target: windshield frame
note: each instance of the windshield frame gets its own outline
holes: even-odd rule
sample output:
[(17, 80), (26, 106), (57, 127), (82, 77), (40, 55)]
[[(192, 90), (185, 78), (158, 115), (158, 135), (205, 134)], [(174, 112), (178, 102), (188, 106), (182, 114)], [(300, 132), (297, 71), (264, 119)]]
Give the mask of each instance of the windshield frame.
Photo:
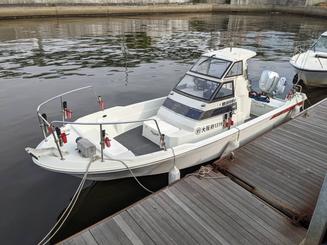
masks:
[[(207, 102), (211, 102), (213, 99), (217, 91), (221, 87), (222, 83), (211, 79), (208, 76), (208, 78), (201, 74), (197, 75), (199, 73), (192, 72), (192, 74), (191, 74), (187, 72), (179, 81), (175, 86), (173, 89), (173, 91), (183, 95), (187, 97), (202, 101)], [(177, 87), (180, 83), (186, 76), (189, 76), (198, 78), (209, 81), (210, 82), (218, 84), (215, 90), (211, 95), (210, 98), (206, 99), (202, 97), (197, 96), (192, 94), (187, 93), (178, 89)], [(214, 78), (213, 76), (212, 78)], [(215, 79), (217, 79), (216, 77)]]
[(324, 35), (320, 36), (312, 46), (310, 49), (314, 51), (314, 52), (327, 52), (327, 48), (326, 46), (326, 51), (318, 51), (320, 50), (317, 51), (316, 49), (316, 45), (317, 45), (320, 40), (321, 42), (321, 39), (326, 39), (327, 41), (327, 36), (322, 36)]
[[(229, 60), (221, 58), (218, 58), (213, 55), (214, 56), (201, 56), (190, 69), (189, 71), (191, 71), (193, 73), (208, 77), (210, 77), (216, 79), (220, 79), (220, 80), (224, 78), (227, 73), (230, 69), (234, 61)], [(194, 70), (192, 69), (197, 65), (198, 61), (202, 58), (208, 58), (202, 62), (202, 63), (210, 59), (212, 59), (221, 60), (226, 62), (229, 63), (225, 70), (222, 74), (221, 77), (209, 75), (210, 74), (201, 73)]]

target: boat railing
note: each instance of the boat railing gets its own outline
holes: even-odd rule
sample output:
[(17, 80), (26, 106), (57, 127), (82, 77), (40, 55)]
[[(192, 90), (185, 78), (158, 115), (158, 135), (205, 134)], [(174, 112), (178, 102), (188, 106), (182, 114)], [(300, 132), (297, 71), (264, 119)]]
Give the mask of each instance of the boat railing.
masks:
[[(65, 120), (65, 112), (63, 106), (63, 97), (73, 93), (88, 89), (92, 89), (96, 97), (97, 97), (94, 90), (92, 86), (87, 86), (71, 90), (53, 97), (41, 103), (37, 108), (37, 114), (40, 125), (45, 141), (47, 141), (47, 132), (52, 135), (53, 139), (55, 143), (60, 156), (61, 160), (64, 160), (63, 154), (60, 145), (60, 140), (59, 136), (55, 134), (57, 125), (70, 125), (91, 126), (95, 126), (99, 127), (100, 136), (101, 156), (101, 161), (104, 161), (105, 137), (103, 133), (103, 125), (116, 125), (125, 124), (140, 123), (148, 121), (153, 121), (155, 124), (158, 131), (159, 142), (162, 149), (166, 150), (166, 147), (164, 139), (164, 134), (162, 134), (158, 123), (156, 119), (151, 118), (135, 120), (127, 121), (100, 122), (77, 122), (69, 121)], [(54, 120), (50, 122), (48, 121), (47, 117), (43, 114), (41, 112), (42, 107), (52, 101), (57, 99), (61, 100), (60, 101), (61, 111), (63, 115), (61, 120)]]
[(294, 55), (299, 54), (297, 53), (302, 53), (310, 49), (312, 49), (314, 45), (309, 44), (305, 43), (301, 43), (303, 44), (300, 44), (296, 46), (295, 45), (294, 52), (293, 51)]
[(302, 93), (303, 87), (299, 84), (295, 84), (294, 83), (293, 88), (296, 92)]
[[(103, 126), (106, 125), (114, 125), (125, 124), (140, 123), (148, 121), (153, 121), (155, 124), (158, 131), (158, 135), (161, 148), (166, 149), (164, 138), (164, 134), (162, 134), (158, 123), (156, 119), (149, 118), (151, 119), (145, 119), (130, 121), (126, 121), (106, 122), (80, 122), (60, 121), (53, 121), (49, 124), (53, 127), (57, 124), (75, 125), (86, 126), (99, 126), (100, 139), (100, 143), (101, 149), (100, 147), (101, 155), (101, 161), (104, 161), (104, 157), (105, 141), (104, 143), (105, 138), (102, 132), (103, 132)], [(58, 142), (57, 147), (60, 155), (63, 160), (63, 158), (59, 144)]]

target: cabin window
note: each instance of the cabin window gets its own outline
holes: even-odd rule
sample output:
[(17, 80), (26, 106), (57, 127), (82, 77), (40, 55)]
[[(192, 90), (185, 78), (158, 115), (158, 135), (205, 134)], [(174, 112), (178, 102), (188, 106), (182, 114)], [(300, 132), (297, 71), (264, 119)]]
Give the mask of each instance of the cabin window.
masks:
[(243, 65), (242, 61), (241, 61), (234, 63), (234, 64), (226, 76), (226, 77), (230, 77), (235, 76), (242, 75), (243, 69)]
[(313, 47), (314, 51), (323, 52), (327, 52), (327, 36), (321, 36), (317, 41)]
[(229, 82), (227, 82), (222, 85), (215, 97), (215, 100), (221, 100), (229, 97), (233, 97), (234, 95), (234, 89), (233, 82), (231, 81)]
[(202, 116), (203, 112), (203, 111), (188, 106), (175, 101), (169, 98), (168, 98), (164, 101), (163, 106), (177, 113), (182, 115), (196, 120), (200, 120)]
[(191, 118), (195, 120), (201, 120), (224, 114), (229, 113), (229, 112), (237, 109), (237, 105), (236, 102), (230, 103), (222, 107), (213, 109), (206, 111), (204, 111), (194, 108), (188, 106), (180, 103), (169, 98), (168, 98), (164, 101), (163, 106), (177, 113), (186, 117)]
[(220, 83), (197, 77), (189, 75), (185, 75), (182, 80), (178, 83), (175, 89), (177, 91), (179, 91), (187, 95), (188, 95), (206, 100), (210, 100), (212, 96), (220, 84)]
[(222, 78), (225, 73), (231, 64), (231, 62), (226, 60), (218, 59), (211, 57), (201, 57), (191, 69), (192, 72), (198, 73), (203, 75), (207, 75), (213, 77), (218, 78), (218, 79)]

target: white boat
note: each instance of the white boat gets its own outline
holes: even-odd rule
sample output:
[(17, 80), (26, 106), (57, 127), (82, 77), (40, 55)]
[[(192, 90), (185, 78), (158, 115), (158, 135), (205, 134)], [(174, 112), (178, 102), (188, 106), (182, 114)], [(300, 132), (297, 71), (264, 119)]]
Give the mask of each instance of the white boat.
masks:
[(312, 47), (305, 52), (301, 53), (295, 55), (291, 58), (290, 63), (296, 70), (296, 74), (293, 80), (293, 83), (297, 83), (301, 85), (305, 85), (309, 87), (322, 87), (327, 86), (327, 31), (320, 35), (320, 37), (312, 46)]
[[(171, 92), (165, 97), (125, 106), (119, 106), (99, 111), (70, 122), (66, 120), (49, 122), (42, 110), (44, 105), (50, 101), (57, 99), (61, 101), (70, 94), (91, 87), (86, 87), (67, 92), (52, 98), (40, 105), (37, 112), (45, 138), (36, 148), (27, 147), (26, 151), (31, 155), (35, 164), (50, 171), (83, 177), (91, 158), (92, 163), (89, 168), (87, 178), (94, 180), (107, 180), (130, 177), (132, 172), (135, 176), (142, 176), (166, 173), (175, 165), (180, 170), (215, 159), (229, 153), (253, 139), (295, 115), (303, 108), (307, 95), (293, 88), (285, 99), (279, 99), (275, 96), (284, 92), (285, 86), (285, 79), (280, 77), (277, 73), (270, 71), (264, 71), (259, 82), (261, 90), (265, 95), (250, 93), (250, 84), (247, 73), (247, 60), (255, 56), (255, 52), (239, 48), (227, 48), (205, 53), (185, 75)], [(63, 102), (63, 112), (68, 116), (67, 103)], [(50, 133), (45, 129), (51, 127)]]

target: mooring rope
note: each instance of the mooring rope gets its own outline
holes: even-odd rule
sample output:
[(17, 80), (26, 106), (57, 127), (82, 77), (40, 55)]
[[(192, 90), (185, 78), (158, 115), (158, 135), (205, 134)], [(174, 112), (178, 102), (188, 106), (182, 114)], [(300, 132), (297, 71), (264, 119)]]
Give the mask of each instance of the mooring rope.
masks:
[(96, 158), (91, 158), (87, 166), (86, 170), (82, 179), (70, 202), (58, 220), (52, 228), (46, 235), (38, 244), (38, 245), (42, 245), (46, 244), (55, 236), (67, 219), (74, 207), (81, 192), (87, 178), (88, 173), (92, 162), (93, 162), (98, 159)]
[(143, 185), (134, 174), (133, 172), (124, 161), (117, 159), (104, 158), (107, 160), (113, 161), (117, 161), (121, 163), (125, 166), (126, 169), (128, 169), (130, 173), (137, 183), (145, 190), (150, 193), (154, 193), (154, 191), (152, 191)]
[(204, 179), (224, 179), (228, 177), (225, 176), (206, 176), (210, 174), (209, 173), (213, 171), (213, 168), (211, 167), (205, 166), (201, 166), (198, 172), (194, 173), (191, 173), (186, 176), (194, 176)]

